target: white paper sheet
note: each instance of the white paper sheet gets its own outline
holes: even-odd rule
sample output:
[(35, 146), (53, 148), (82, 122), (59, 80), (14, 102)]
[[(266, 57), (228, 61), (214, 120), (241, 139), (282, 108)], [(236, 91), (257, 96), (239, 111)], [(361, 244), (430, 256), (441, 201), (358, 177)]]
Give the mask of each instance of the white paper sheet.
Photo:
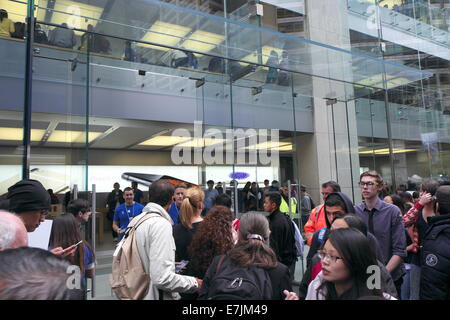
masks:
[(31, 247), (42, 248), (40, 249), (48, 250), (49, 242), (51, 231), (53, 221), (51, 220), (45, 220), (45, 221), (41, 223), (37, 229), (34, 232), (28, 233), (28, 246)]

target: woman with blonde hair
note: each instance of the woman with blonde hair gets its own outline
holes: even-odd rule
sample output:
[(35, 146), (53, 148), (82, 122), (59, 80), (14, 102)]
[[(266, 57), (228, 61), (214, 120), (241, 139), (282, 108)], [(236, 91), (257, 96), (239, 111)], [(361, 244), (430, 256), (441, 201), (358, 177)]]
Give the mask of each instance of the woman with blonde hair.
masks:
[(180, 223), (174, 226), (173, 233), (176, 246), (176, 261), (179, 262), (183, 260), (191, 260), (187, 249), (191, 242), (193, 236), (202, 222), (203, 218), (201, 217), (201, 213), (204, 207), (204, 202), (205, 196), (203, 191), (198, 188), (188, 188), (185, 193), (185, 197), (181, 205), (180, 210), (179, 219)]

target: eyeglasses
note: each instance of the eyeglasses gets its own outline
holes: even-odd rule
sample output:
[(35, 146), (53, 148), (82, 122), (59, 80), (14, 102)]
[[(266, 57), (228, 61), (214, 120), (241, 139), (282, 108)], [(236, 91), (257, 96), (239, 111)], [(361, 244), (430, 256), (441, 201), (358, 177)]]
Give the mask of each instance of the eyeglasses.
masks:
[(330, 262), (335, 263), (338, 259), (342, 259), (343, 258), (333, 255), (332, 255), (324, 251), (318, 251), (319, 256), (321, 260), (323, 260), (328, 259)]
[(379, 185), (379, 183), (377, 182), (360, 182), (358, 183), (360, 187), (364, 187), (365, 186), (370, 187)]

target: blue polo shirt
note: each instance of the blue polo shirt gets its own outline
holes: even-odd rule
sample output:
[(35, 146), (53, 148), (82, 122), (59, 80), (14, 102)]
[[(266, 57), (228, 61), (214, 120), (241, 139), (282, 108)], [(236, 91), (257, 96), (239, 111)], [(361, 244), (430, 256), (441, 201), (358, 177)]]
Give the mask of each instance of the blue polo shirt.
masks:
[(179, 211), (178, 207), (177, 207), (175, 202), (173, 202), (170, 207), (168, 213), (172, 219), (172, 220), (174, 224), (175, 225), (179, 223)]
[(139, 189), (135, 189), (134, 192), (134, 201), (140, 203), (142, 198), (144, 197), (143, 192)]
[[(133, 206), (126, 206), (126, 202), (118, 206), (115, 211), (113, 221), (119, 222), (119, 226), (121, 229), (125, 229), (128, 225), (132, 218), (140, 214), (141, 213), (144, 206), (136, 202), (134, 202)], [(123, 236), (123, 232), (120, 236), (120, 240)]]

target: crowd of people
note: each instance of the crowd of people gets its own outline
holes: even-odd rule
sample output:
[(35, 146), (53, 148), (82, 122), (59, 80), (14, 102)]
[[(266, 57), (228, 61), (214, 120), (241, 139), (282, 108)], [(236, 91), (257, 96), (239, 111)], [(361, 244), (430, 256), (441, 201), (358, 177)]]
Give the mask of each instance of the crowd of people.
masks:
[[(79, 38), (80, 45), (77, 48), (78, 39), (73, 29), (71, 28), (64, 21), (60, 27), (56, 27), (47, 31), (39, 24), (35, 24), (33, 39), (35, 43), (45, 44), (63, 48), (83, 50), (87, 50), (89, 45), (89, 49), (91, 52), (107, 54), (111, 53), (111, 48), (109, 40), (104, 36), (95, 33), (95, 28), (91, 23), (87, 27), (88, 31)], [(8, 18), (8, 12), (4, 9), (0, 9), (0, 35), (2, 36), (23, 39), (26, 35), (26, 24), (19, 21), (15, 22)]]
[[(429, 300), (450, 299), (450, 183), (430, 180), (422, 184), (417, 197), (402, 197), (397, 194), (383, 195), (384, 181), (376, 171), (368, 171), (361, 174), (359, 183), (363, 200), (360, 204), (354, 204), (335, 181), (328, 181), (321, 185), (323, 203), (315, 208), (304, 186), (300, 187), (301, 195), (299, 203), (289, 203), (289, 191), (286, 185), (279, 186), (277, 181), (260, 189), (251, 183), (246, 185), (248, 210), (238, 218), (233, 211), (231, 198), (220, 183), (215, 188), (213, 180), (208, 181), (206, 190), (181, 184), (175, 186), (164, 180), (153, 181), (149, 189), (149, 202), (144, 205), (142, 193), (135, 184), (121, 191), (117, 183), (108, 198), (114, 231), (123, 238), (118, 247), (127, 242), (131, 220), (135, 231), (135, 247), (145, 273), (149, 275), (148, 289), (139, 298), (147, 300), (229, 300), (233, 299), (268, 300), (370, 300), (420, 299)], [(79, 199), (70, 201), (64, 214), (54, 217), (48, 250), (28, 248), (27, 232), (32, 232), (43, 222), (51, 204), (51, 196), (38, 181), (25, 179), (8, 188), (9, 211), (0, 211), (0, 299), (83, 299), (87, 278), (93, 277), (95, 256), (89, 243), (80, 235), (80, 227), (90, 219), (90, 206), (86, 200)], [(296, 263), (303, 258), (296, 249), (296, 238), (292, 212), (294, 207), (296, 211), (310, 210), (304, 229), (304, 237), (309, 249), (306, 259), (307, 267), (297, 291), (293, 283)], [(80, 276), (72, 287), (66, 285), (72, 275), (66, 269), (75, 266)], [(261, 194), (254, 197), (247, 194), (255, 191)], [(38, 279), (31, 283), (26, 281), (27, 277)], [(29, 271), (25, 266), (33, 258)], [(261, 211), (256, 210), (262, 198)]]

